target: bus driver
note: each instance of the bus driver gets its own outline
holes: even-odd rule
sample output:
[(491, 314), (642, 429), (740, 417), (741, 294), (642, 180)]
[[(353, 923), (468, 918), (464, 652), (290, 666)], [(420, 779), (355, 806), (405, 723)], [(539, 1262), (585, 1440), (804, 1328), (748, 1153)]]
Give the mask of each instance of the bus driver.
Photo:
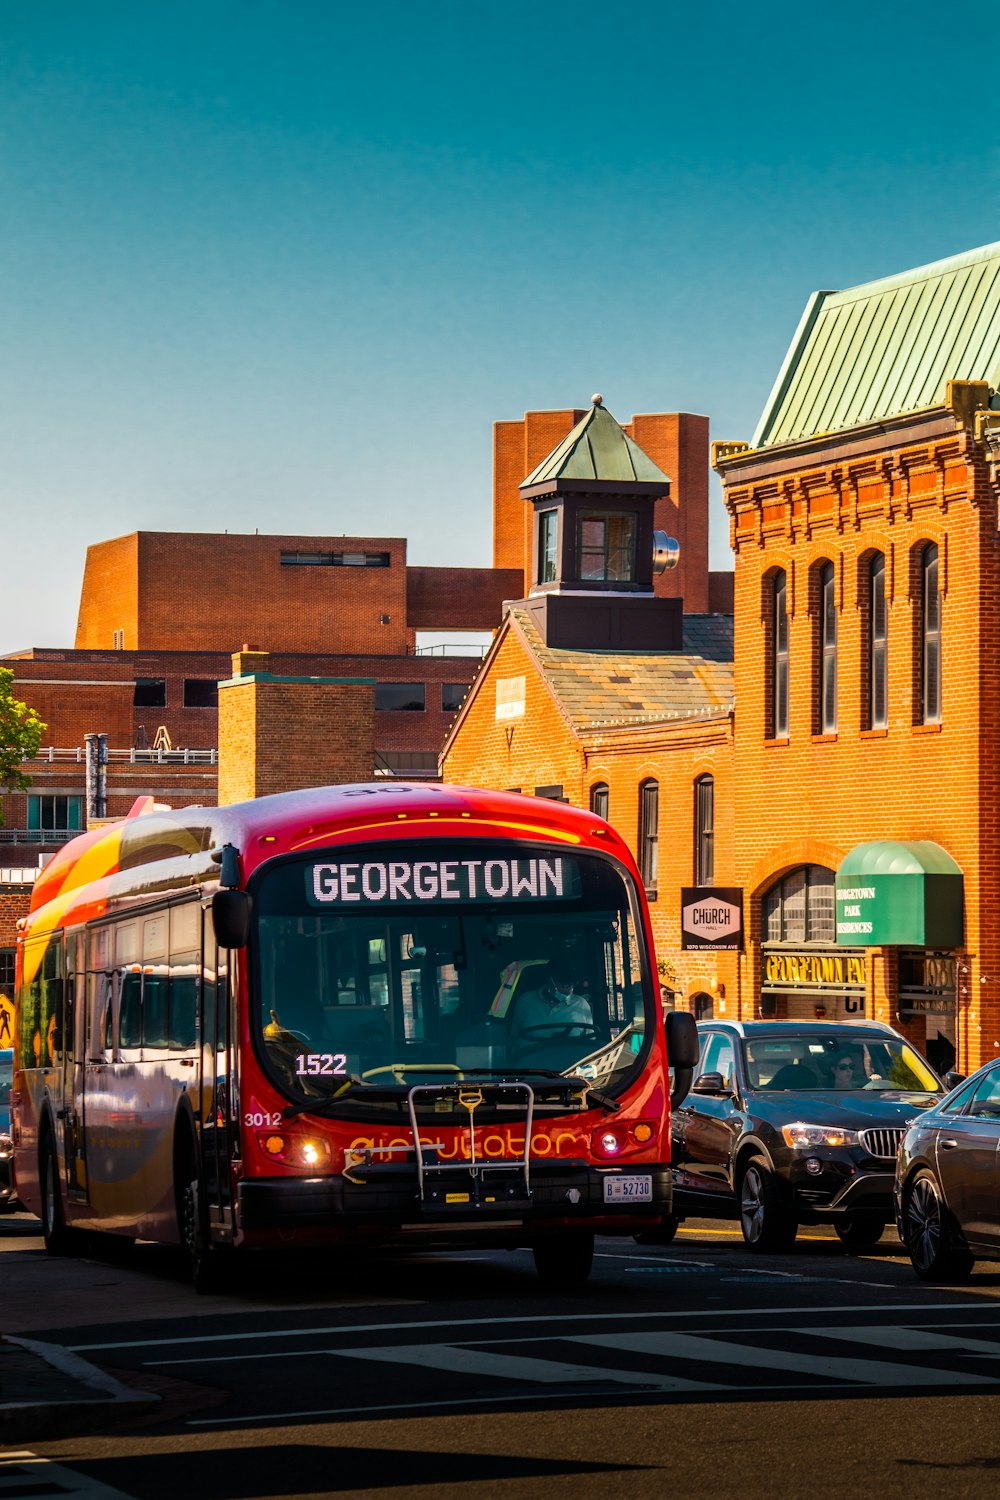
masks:
[(513, 1025), (514, 1036), (537, 1028), (550, 1026), (557, 1029), (576, 1023), (593, 1027), (593, 1015), (589, 1001), (582, 995), (576, 993), (576, 979), (572, 968), (564, 958), (557, 958), (551, 963), (548, 975), (539, 989), (525, 995), (516, 1008)]

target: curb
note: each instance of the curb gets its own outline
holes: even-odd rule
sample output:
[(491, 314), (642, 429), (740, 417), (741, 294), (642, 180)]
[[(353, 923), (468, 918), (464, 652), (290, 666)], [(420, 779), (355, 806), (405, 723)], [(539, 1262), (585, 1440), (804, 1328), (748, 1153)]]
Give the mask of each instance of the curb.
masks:
[(93, 1395), (50, 1401), (0, 1402), (0, 1444), (8, 1444), (72, 1436), (97, 1431), (101, 1415), (116, 1421), (156, 1408), (161, 1398), (153, 1393), (133, 1391), (111, 1376), (58, 1345), (7, 1335), (3, 1343), (19, 1347)]

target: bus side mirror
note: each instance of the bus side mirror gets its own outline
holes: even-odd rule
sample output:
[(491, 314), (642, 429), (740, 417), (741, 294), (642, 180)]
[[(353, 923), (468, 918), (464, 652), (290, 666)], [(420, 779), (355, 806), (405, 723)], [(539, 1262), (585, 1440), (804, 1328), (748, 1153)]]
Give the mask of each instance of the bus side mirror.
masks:
[(214, 894), (212, 900), (212, 916), (216, 939), (220, 947), (227, 949), (237, 949), (245, 947), (249, 936), (252, 908), (252, 902), (248, 893), (238, 889), (221, 889)]
[(678, 1107), (690, 1090), (700, 1051), (700, 1039), (694, 1018), (690, 1013), (682, 1011), (671, 1011), (664, 1017), (668, 1063), (674, 1074), (674, 1085), (670, 1099), (671, 1109)]

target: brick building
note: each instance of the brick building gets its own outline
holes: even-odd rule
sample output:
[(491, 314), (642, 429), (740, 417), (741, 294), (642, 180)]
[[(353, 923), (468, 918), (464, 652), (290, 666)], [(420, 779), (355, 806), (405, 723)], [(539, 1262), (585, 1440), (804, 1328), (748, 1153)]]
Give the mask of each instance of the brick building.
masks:
[[(888, 279), (811, 299), (751, 444), (715, 444), (713, 458), (723, 481), (735, 560), (735, 681), (734, 800), (739, 839), (723, 878), (744, 891), (748, 943), (733, 975), (743, 1014), (867, 1014), (901, 1027), (943, 1064), (955, 1049), (965, 1072), (1000, 1049), (1000, 863), (996, 839), (1000, 814), (1000, 678), (996, 603), (1000, 579), (995, 444), (1000, 402), (1000, 244)], [(890, 909), (896, 892), (912, 895), (908, 921), (898, 921)]]
[[(707, 841), (694, 838), (698, 810), (732, 782), (732, 618), (725, 613), (691, 612), (677, 590), (677, 577), (707, 606), (712, 597), (706, 553), (696, 542), (692, 559), (681, 549), (677, 568), (653, 571), (654, 537), (675, 491), (662, 468), (632, 437), (641, 419), (619, 428), (596, 397), (591, 412), (563, 414), (580, 420), (549, 454), (526, 453), (534, 463), (517, 488), (522, 518), (499, 496), (507, 530), (520, 535), (528, 587), (525, 599), (510, 604), (500, 631), (443, 746), (443, 778), (568, 801), (605, 815), (630, 840), (649, 895), (654, 932), (669, 984), (707, 1010), (720, 986), (717, 954), (691, 954), (680, 960), (678, 888), (710, 879), (712, 858), (732, 859), (733, 827), (725, 795)], [(661, 419), (691, 473), (698, 444), (707, 449), (706, 419), (683, 415)], [(693, 518), (677, 529), (707, 541), (707, 464), (703, 484), (694, 487)], [(554, 424), (525, 421), (525, 434), (553, 436)], [(509, 486), (512, 458), (505, 453), (500, 488)], [(520, 425), (503, 423), (497, 434), (506, 442)], [(510, 548), (495, 555), (511, 566), (515, 554)]]
[[(245, 645), (269, 652), (269, 675), (291, 688), (310, 680), (329, 723), (330, 752), (359, 741), (358, 775), (437, 777), (439, 748), (481, 660), (481, 647), (462, 650), (461, 635), (497, 628), (505, 599), (522, 594), (526, 562), (521, 531), (512, 564), (483, 568), (410, 567), (402, 538), (141, 532), (92, 545), (87, 552), (74, 649), (24, 649), (3, 658), (15, 675), (15, 692), (37, 710), (48, 726), (41, 755), (26, 767), (34, 782), (28, 793), (5, 796), (0, 847), (20, 869), (29, 869), (86, 823), (84, 739), (98, 733), (108, 736), (106, 815), (123, 816), (141, 794), (172, 806), (214, 803), (218, 794), (219, 684), (231, 678), (233, 650)], [(673, 441), (690, 490), (690, 505), (707, 535), (707, 427), (702, 419), (638, 417)], [(285, 743), (272, 754), (269, 775), (318, 777), (326, 755), (310, 750), (305, 767), (296, 764), (303, 740), (290, 722)], [(373, 755), (350, 690), (343, 679), (373, 684)], [(573, 413), (527, 413), (521, 426), (532, 431), (541, 423), (563, 437), (573, 425)], [(494, 551), (503, 552), (506, 521), (496, 482), (494, 509)], [(12, 908), (26, 909), (27, 887), (12, 886)], [(440, 637), (435, 648), (419, 646), (419, 632)], [(0, 934), (0, 963), (9, 955), (8, 938)], [(293, 714), (301, 729), (304, 709)]]
[[(539, 575), (528, 572), (529, 596), (515, 607), (445, 745), (444, 774), (602, 807), (631, 842), (649, 883), (651, 825), (642, 798), (658, 799), (654, 920), (658, 951), (686, 1004), (727, 1017), (875, 1017), (904, 1030), (939, 1065), (973, 1069), (1000, 1049), (1000, 850), (1000, 676), (998, 643), (1000, 416), (1000, 244), (840, 293), (817, 293), (809, 302), (752, 442), (714, 443), (713, 460), (723, 482), (735, 562), (732, 717), (707, 693), (700, 712), (652, 723), (660, 677), (691, 669), (704, 692), (704, 651), (693, 653), (699, 618), (685, 615), (683, 644), (643, 659), (643, 673), (610, 691), (623, 654), (578, 649), (571, 669), (531, 625)], [(680, 946), (680, 887), (705, 883), (741, 890), (746, 941), (742, 953), (693, 953)], [(600, 700), (611, 722), (599, 727), (587, 714)], [(511, 701), (522, 705), (520, 722), (510, 722)]]

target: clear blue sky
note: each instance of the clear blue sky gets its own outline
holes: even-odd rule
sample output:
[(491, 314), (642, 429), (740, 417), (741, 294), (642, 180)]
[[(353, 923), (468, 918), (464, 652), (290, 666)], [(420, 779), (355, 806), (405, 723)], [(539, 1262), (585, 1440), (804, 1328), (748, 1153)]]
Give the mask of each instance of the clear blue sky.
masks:
[[(640, 3), (591, 7), (554, 0), (368, 0), (0, 0), (0, 469), (3, 551), (0, 650), (72, 643), (85, 545), (138, 528), (407, 535), (411, 562), (481, 565), (490, 562), (491, 422), (531, 409), (584, 404), (599, 389), (613, 414), (680, 409), (709, 414), (714, 437), (749, 439), (809, 292), (844, 287), (1000, 239), (1000, 148), (993, 138), (996, 6), (984, 0), (829, 5)], [(729, 566), (726, 518), (713, 499), (713, 566)]]

